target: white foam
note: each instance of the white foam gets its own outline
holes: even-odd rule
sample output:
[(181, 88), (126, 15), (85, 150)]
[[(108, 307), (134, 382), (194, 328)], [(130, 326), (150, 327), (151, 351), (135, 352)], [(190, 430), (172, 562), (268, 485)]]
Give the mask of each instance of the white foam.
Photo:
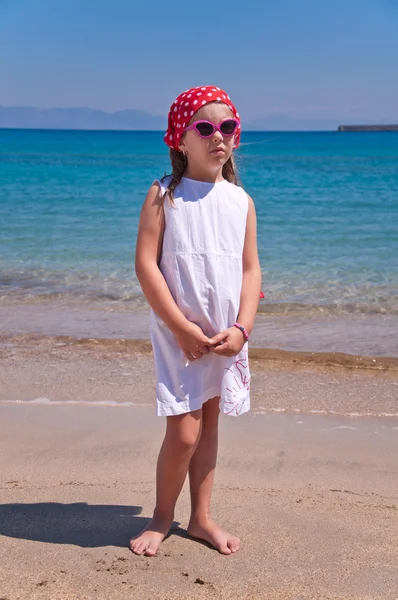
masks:
[(0, 404), (28, 404), (51, 405), (77, 405), (102, 406), (130, 406), (153, 407), (155, 404), (129, 402), (125, 401), (99, 400), (88, 401), (86, 400), (55, 400), (43, 397), (39, 397), (28, 400), (10, 399), (0, 400)]
[(340, 412), (332, 410), (315, 409), (306, 411), (298, 408), (283, 408), (279, 407), (268, 408), (260, 406), (252, 410), (254, 414), (263, 414), (275, 412), (279, 413), (282, 412), (289, 413), (312, 414), (327, 415), (349, 417), (373, 417), (377, 418), (381, 417), (398, 418), (398, 413), (386, 413), (356, 412)]
[[(56, 400), (45, 397), (39, 397), (26, 400), (14, 399), (6, 399), (0, 400), (0, 404), (21, 404), (56, 405), (77, 405), (100, 406), (119, 406), (130, 407), (134, 406), (143, 407), (154, 407), (155, 403), (145, 403), (126, 401), (102, 400)], [(266, 417), (273, 413), (297, 413), (301, 415), (311, 414), (330, 415), (340, 417), (369, 417), (378, 418), (383, 417), (394, 418), (398, 418), (398, 413), (374, 413), (366, 412), (362, 413), (356, 412), (345, 412), (341, 413), (333, 410), (312, 410), (304, 411), (298, 408), (291, 409), (279, 407), (268, 408), (260, 406), (252, 410), (252, 414), (261, 415)], [(393, 428), (398, 430), (398, 426)]]
[(338, 429), (346, 429), (353, 430), (355, 431), (359, 429), (357, 427), (345, 426), (338, 426), (336, 427), (327, 428), (323, 428), (319, 431), (330, 431)]

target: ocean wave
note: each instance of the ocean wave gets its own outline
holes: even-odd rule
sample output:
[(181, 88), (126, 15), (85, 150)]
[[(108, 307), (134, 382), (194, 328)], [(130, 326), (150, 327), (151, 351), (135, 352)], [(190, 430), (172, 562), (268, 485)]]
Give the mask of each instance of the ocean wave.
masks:
[[(47, 271), (42, 269), (15, 271), (0, 271), (0, 301), (20, 302), (26, 304), (53, 301), (61, 301), (82, 304), (96, 302), (103, 305), (112, 304), (115, 308), (124, 306), (140, 308), (147, 304), (137, 279), (123, 272), (114, 272), (110, 274), (94, 274), (78, 272)], [(381, 315), (398, 316), (398, 288), (392, 283), (390, 287), (384, 284), (369, 286), (360, 285), (341, 288), (337, 292), (329, 282), (319, 283), (311, 285), (309, 282), (305, 288), (303, 283), (299, 288), (294, 284), (289, 288), (280, 289), (280, 284), (267, 283), (264, 287), (265, 298), (259, 302), (258, 313), (271, 316), (302, 316), (367, 315)], [(296, 296), (304, 297), (305, 301), (291, 300)]]
[[(57, 406), (81, 405), (88, 406), (125, 407), (130, 407), (155, 408), (155, 403), (139, 403), (128, 401), (96, 400), (56, 400), (45, 397), (39, 397), (26, 400), (14, 399), (6, 399), (0, 400), (0, 404), (36, 405)], [(364, 417), (375, 418), (398, 418), (398, 412), (389, 413), (385, 412), (361, 412), (357, 411), (353, 412), (329, 410), (323, 410), (314, 409), (304, 411), (298, 408), (294, 409), (289, 408), (277, 407), (268, 408), (259, 406), (258, 408), (254, 406), (250, 411), (256, 415), (266, 415), (280, 413), (302, 415), (327, 415), (337, 417), (345, 417), (360, 418)]]

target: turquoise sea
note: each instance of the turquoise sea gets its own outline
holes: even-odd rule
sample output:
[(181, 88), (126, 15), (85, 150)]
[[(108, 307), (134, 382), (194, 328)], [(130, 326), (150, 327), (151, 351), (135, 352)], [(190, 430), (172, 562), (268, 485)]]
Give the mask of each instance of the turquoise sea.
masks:
[[(258, 219), (258, 240), (265, 298), (260, 303), (260, 322), (258, 344), (298, 349), (335, 350), (398, 356), (398, 169), (398, 132), (349, 133), (327, 132), (246, 132), (237, 156), (242, 184), (255, 201)], [(120, 312), (142, 310), (144, 301), (134, 273), (134, 251), (140, 208), (148, 188), (154, 179), (169, 172), (168, 153), (161, 132), (117, 132), (29, 130), (0, 130), (0, 306), (21, 310), (39, 306)], [(2, 312), (1, 331), (15, 330), (15, 313)], [(326, 338), (330, 334), (335, 342), (328, 346)], [(13, 328), (6, 323), (12, 313)]]

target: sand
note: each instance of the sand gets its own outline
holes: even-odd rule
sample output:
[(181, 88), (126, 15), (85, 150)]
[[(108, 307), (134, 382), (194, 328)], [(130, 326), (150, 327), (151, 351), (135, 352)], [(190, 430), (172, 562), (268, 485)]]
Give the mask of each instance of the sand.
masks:
[(219, 459), (212, 512), (219, 523), (242, 538), (242, 549), (235, 556), (222, 556), (206, 545), (186, 538), (185, 529), (189, 516), (189, 498), (186, 486), (178, 503), (174, 527), (155, 558), (137, 557), (128, 550), (128, 540), (146, 524), (153, 508), (155, 464), (164, 429), (164, 419), (154, 416), (154, 378), (152, 357), (148, 343), (23, 336), (1, 339), (0, 368), (0, 598), (11, 600), (24, 599), (186, 599), (196, 598), (382, 600), (398, 598), (398, 375), (394, 361), (369, 357), (325, 356), (314, 360), (310, 353), (286, 353), (269, 350), (252, 355), (253, 381), (253, 411), (239, 418), (221, 418)]

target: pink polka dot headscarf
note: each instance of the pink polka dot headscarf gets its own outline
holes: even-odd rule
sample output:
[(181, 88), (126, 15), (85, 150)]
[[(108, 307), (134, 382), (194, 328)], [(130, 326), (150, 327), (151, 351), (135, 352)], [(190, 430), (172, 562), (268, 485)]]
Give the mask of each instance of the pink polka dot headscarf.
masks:
[[(235, 106), (234, 106), (226, 92), (218, 87), (212, 86), (199, 86), (187, 90), (178, 96), (171, 106), (168, 115), (168, 128), (164, 138), (165, 143), (171, 148), (179, 151), (179, 145), (181, 138), (193, 115), (197, 111), (203, 106), (212, 102), (223, 102), (232, 112), (235, 118), (239, 119), (239, 115)], [(241, 131), (240, 126), (236, 129), (235, 140), (235, 149), (239, 144)]]

